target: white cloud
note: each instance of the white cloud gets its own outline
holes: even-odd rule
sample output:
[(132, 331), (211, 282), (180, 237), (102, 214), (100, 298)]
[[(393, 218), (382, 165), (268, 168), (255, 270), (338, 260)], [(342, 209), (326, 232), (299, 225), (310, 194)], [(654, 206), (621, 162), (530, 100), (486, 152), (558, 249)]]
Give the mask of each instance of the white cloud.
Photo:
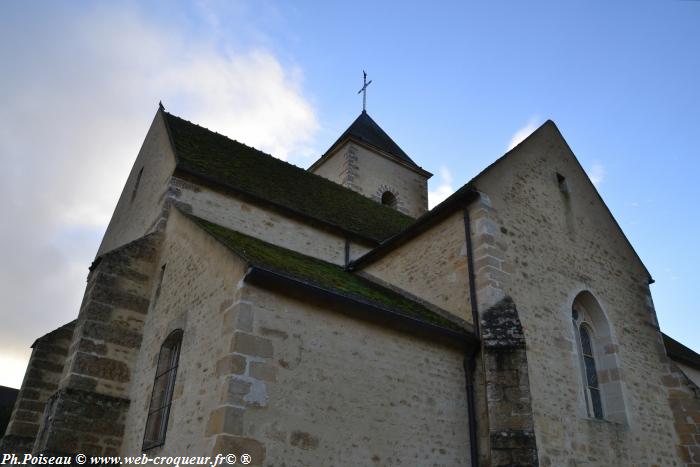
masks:
[(0, 366), (3, 370), (0, 374), (0, 386), (18, 387), (25, 372), (26, 368), (26, 363), (31, 353), (30, 348), (25, 351), (12, 354), (0, 354)]
[(213, 46), (211, 37), (185, 37), (180, 28), (169, 29), (145, 19), (139, 11), (120, 4), (94, 4), (73, 8), (45, 4), (40, 10), (18, 3), (3, 5), (0, 24), (0, 61), (8, 65), (0, 76), (0, 197), (3, 201), (3, 223), (0, 240), (3, 261), (0, 270), (0, 352), (7, 361), (0, 364), (6, 374), (1, 384), (19, 386), (24, 369), (11, 361), (22, 362), (33, 339), (76, 317), (84, 287), (87, 270), (129, 171), (156, 110), (157, 102), (162, 99), (169, 111), (283, 158), (305, 155), (317, 129), (316, 114), (301, 90), (302, 71), (283, 64), (266, 49), (225, 49)]
[(590, 170), (588, 174), (591, 181), (598, 188), (603, 182), (605, 178), (606, 172), (605, 167), (601, 163), (597, 162), (592, 165)]
[(538, 117), (532, 116), (525, 125), (519, 129), (512, 135), (508, 148), (509, 151), (519, 144), (533, 132), (538, 128)]
[(452, 175), (448, 168), (442, 165), (439, 170), (440, 180), (439, 185), (433, 190), (429, 190), (428, 196), (429, 202), (429, 209), (431, 209), (449, 197), (455, 190), (452, 185), (453, 181)]
[(212, 53), (199, 53), (183, 66), (175, 66), (164, 74), (166, 89), (177, 89), (188, 110), (187, 117), (206, 127), (239, 139), (247, 144), (264, 150), (278, 157), (286, 160), (291, 153), (305, 153), (307, 144), (312, 138), (318, 126), (313, 110), (300, 92), (300, 69), (285, 70), (271, 54), (261, 50), (255, 50), (243, 55), (225, 56)]

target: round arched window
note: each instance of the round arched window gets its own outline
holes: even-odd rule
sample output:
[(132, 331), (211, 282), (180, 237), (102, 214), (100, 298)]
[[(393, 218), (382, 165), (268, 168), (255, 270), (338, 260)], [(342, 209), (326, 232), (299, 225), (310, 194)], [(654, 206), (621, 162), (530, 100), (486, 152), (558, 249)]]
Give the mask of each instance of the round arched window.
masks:
[(391, 192), (389, 191), (385, 191), (382, 195), (381, 199), (381, 203), (388, 206), (392, 208), (396, 208), (397, 203), (397, 199), (395, 195)]

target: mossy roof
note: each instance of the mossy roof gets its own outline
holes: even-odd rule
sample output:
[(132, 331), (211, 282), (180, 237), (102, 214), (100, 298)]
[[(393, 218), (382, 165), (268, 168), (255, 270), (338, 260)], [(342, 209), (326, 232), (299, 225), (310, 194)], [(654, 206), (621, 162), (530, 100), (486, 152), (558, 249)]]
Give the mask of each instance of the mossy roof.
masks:
[(412, 223), (414, 219), (386, 206), (371, 200), (351, 190), (305, 170), (275, 158), (258, 150), (163, 111), (177, 161), (177, 168), (191, 174), (262, 201), (325, 224), (364, 239), (379, 242), (396, 234)]
[(286, 249), (220, 226), (196, 217), (191, 218), (207, 232), (251, 265), (295, 280), (356, 301), (367, 302), (376, 306), (414, 319), (425, 323), (459, 333), (466, 333), (465, 329), (421, 304), (399, 293), (379, 285), (367, 279), (347, 271), (342, 267)]

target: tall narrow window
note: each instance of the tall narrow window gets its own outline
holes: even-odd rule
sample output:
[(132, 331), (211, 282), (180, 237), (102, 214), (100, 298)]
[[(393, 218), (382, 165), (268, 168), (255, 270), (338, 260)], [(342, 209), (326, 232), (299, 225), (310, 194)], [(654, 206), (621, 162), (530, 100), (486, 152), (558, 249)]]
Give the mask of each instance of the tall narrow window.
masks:
[(150, 404), (145, 429), (143, 445), (144, 450), (159, 446), (164, 443), (176, 376), (181, 345), (183, 330), (174, 330), (166, 339), (160, 349)]
[(575, 356), (579, 367), (580, 383), (578, 406), (580, 416), (606, 420), (617, 423), (627, 423), (627, 417), (624, 392), (625, 382), (624, 373), (617, 354), (618, 345), (613, 333), (613, 328), (597, 299), (588, 291), (581, 291), (575, 298), (572, 304), (571, 313), (576, 349)]
[(583, 362), (586, 373), (586, 383), (593, 413), (594, 418), (603, 418), (603, 404), (600, 397), (600, 387), (598, 384), (598, 372), (595, 366), (595, 357), (593, 354), (593, 345), (591, 341), (591, 333), (589, 328), (583, 323), (579, 329), (581, 337), (581, 348), (583, 356)]
[(592, 342), (590, 329), (583, 323), (579, 328), (580, 337), (585, 373), (587, 391), (590, 401), (592, 411), (595, 418), (602, 419), (603, 415), (601, 395), (597, 376), (597, 372)]

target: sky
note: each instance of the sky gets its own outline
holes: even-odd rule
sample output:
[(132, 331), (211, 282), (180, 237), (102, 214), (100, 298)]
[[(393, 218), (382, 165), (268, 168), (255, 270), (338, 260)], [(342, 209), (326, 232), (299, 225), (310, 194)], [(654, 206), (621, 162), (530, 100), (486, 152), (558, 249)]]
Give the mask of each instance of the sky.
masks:
[(168, 111), (307, 168), (359, 114), (363, 69), (372, 81), (367, 94), (367, 111), (417, 163), (435, 174), (429, 185), (430, 204), (434, 206), (550, 118), (556, 123), (656, 281), (651, 289), (662, 330), (700, 353), (700, 325), (693, 291), (700, 282), (698, 236), (700, 101), (700, 0), (668, 0), (627, 2), (577, 1), (411, 2), (226, 1), (158, 2), (48, 2), (0, 1), (0, 196), (4, 213), (0, 236), (0, 385), (19, 387), (34, 339), (77, 317), (89, 266), (160, 100)]

